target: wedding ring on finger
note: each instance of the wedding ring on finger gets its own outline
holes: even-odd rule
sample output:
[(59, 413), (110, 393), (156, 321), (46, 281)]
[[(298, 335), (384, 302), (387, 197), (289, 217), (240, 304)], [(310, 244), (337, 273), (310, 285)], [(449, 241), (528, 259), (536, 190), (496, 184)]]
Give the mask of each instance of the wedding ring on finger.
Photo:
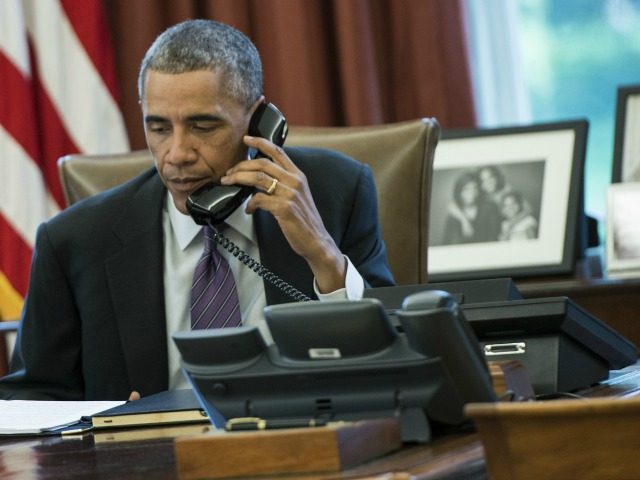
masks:
[(266, 194), (271, 195), (273, 194), (277, 186), (279, 181), (275, 178), (273, 178), (272, 181), (271, 185), (269, 187), (266, 191)]

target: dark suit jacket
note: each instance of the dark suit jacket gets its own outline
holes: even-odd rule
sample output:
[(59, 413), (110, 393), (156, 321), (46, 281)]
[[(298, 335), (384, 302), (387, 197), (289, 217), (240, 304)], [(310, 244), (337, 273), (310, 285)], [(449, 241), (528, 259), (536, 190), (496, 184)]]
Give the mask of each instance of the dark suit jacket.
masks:
[[(0, 381), (0, 398), (126, 399), (132, 390), (148, 395), (168, 388), (167, 338), (164, 303), (162, 210), (166, 191), (154, 167), (126, 184), (75, 204), (39, 227), (34, 253), (30, 284), (10, 374)], [(374, 181), (368, 167), (338, 154), (324, 150), (292, 148), (287, 152), (307, 177), (311, 191), (326, 228), (344, 254), (348, 256), (370, 286), (390, 285), (393, 281), (388, 265), (378, 223)], [(313, 297), (312, 274), (305, 261), (291, 250), (273, 217), (268, 212), (258, 211), (254, 216), (262, 264), (308, 295)], [(265, 282), (267, 304), (291, 301), (286, 296)]]

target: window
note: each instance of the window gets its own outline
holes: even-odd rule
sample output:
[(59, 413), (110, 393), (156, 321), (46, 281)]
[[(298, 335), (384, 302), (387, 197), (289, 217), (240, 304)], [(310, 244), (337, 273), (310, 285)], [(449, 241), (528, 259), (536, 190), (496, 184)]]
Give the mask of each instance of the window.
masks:
[(602, 233), (606, 206), (606, 190), (611, 178), (617, 87), (623, 85), (640, 84), (640, 5), (639, 0), (466, 0), (470, 48), (479, 126), (486, 127), (557, 121), (581, 118), (590, 120), (585, 171), (585, 210), (599, 220)]

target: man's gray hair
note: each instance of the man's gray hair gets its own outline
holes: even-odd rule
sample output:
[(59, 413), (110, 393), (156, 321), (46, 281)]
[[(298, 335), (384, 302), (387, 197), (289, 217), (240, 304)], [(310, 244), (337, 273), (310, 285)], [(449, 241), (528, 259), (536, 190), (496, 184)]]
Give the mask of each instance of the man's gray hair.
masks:
[(170, 27), (158, 36), (147, 52), (141, 64), (138, 80), (138, 93), (141, 101), (144, 96), (144, 87), (147, 71), (152, 70), (164, 73), (176, 74), (200, 70), (209, 70), (221, 73), (224, 88), (230, 97), (240, 102), (248, 108), (259, 98), (263, 91), (262, 68), (259, 54), (254, 44), (244, 34), (232, 27), (212, 20), (196, 19), (183, 22)]

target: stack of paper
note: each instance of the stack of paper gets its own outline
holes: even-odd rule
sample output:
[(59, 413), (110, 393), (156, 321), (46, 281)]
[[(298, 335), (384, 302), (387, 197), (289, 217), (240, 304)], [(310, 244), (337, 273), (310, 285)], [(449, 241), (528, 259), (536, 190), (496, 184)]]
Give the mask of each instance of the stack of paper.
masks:
[(0, 400), (0, 434), (8, 435), (29, 434), (39, 434), (55, 432), (65, 427), (80, 423), (84, 417), (90, 417), (99, 412), (124, 404), (124, 401), (42, 401), (20, 400)]

